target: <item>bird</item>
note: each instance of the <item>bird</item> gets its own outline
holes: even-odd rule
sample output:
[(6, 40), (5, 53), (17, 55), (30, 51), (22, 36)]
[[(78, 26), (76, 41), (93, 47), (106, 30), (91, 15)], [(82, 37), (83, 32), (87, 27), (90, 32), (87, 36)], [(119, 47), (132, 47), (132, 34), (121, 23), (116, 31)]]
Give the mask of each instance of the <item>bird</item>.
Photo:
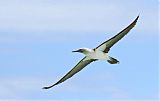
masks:
[(116, 59), (108, 55), (108, 53), (113, 45), (115, 44), (125, 36), (136, 24), (138, 19), (139, 19), (139, 14), (135, 19), (134, 21), (121, 31), (117, 34), (108, 40), (104, 42), (95, 48), (91, 49), (87, 48), (81, 48), (77, 50), (71, 51), (73, 52), (77, 52), (82, 53), (86, 56), (81, 60), (80, 59), (80, 63), (79, 61), (78, 64), (65, 75), (57, 82), (50, 86), (44, 87), (42, 88), (44, 89), (48, 89), (53, 87), (65, 81), (70, 78), (74, 75), (80, 71), (89, 64), (95, 61), (99, 60), (103, 60), (107, 61), (111, 64), (119, 64), (119, 61)]

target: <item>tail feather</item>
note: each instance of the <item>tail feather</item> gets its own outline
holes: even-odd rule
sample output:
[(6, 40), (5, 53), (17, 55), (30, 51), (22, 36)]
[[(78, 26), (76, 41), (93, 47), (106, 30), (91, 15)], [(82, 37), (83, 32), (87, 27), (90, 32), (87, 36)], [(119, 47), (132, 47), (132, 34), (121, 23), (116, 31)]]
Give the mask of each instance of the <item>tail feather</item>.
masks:
[(111, 64), (119, 64), (119, 61), (116, 59), (112, 57), (109, 57), (109, 60), (106, 60)]

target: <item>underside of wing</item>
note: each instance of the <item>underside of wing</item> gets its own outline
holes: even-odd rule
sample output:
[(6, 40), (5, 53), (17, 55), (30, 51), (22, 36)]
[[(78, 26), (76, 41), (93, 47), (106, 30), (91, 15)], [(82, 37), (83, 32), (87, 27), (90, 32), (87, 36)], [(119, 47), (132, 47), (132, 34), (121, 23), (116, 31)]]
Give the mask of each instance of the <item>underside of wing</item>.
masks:
[(86, 57), (84, 57), (75, 67), (71, 70), (62, 78), (57, 82), (54, 84), (48, 87), (44, 87), (43, 89), (48, 89), (52, 87), (61, 83), (70, 78), (75, 74), (81, 70), (86, 66), (92, 62), (96, 60), (88, 60), (84, 61)]
[(103, 43), (96, 48), (97, 49), (102, 51), (106, 53), (109, 51), (112, 46), (126, 35), (136, 24), (137, 21), (139, 17), (138, 15), (137, 18), (127, 27), (120, 32), (116, 35)]

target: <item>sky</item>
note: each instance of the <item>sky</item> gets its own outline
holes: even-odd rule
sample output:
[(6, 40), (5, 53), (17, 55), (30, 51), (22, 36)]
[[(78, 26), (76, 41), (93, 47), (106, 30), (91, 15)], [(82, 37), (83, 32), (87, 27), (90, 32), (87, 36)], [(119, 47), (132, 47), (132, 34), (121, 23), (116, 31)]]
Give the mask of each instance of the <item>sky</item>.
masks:
[[(19, 100), (40, 100), (44, 101), (49, 100), (58, 100), (67, 101), (72, 100), (76, 101), (85, 100), (93, 100), (116, 101), (124, 100), (128, 101), (149, 100), (154, 101), (158, 100), (158, 80), (159, 82), (158, 75), (158, 54), (159, 47), (158, 22), (158, 9), (159, 1), (153, 0), (76, 0), (0, 0), (0, 101)], [(89, 65), (77, 74), (63, 83), (58, 85), (51, 89), (47, 90), (43, 90), (42, 87), (51, 85), (57, 81), (78, 63), (85, 55), (77, 53), (72, 53), (73, 50), (83, 47), (93, 48), (115, 35), (132, 22), (138, 15), (140, 15), (137, 25), (121, 40), (111, 48), (109, 55), (119, 60), (121, 64), (113, 65), (106, 62), (108, 61), (98, 61)]]

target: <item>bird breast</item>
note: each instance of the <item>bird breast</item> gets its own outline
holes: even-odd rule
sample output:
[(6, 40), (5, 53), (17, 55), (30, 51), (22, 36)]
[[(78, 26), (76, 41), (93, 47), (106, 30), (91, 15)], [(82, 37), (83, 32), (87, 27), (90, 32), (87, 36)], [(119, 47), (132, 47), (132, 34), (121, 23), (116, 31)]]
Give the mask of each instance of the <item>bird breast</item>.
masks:
[(107, 59), (107, 54), (101, 51), (96, 50), (91, 52), (90, 52), (87, 54), (85, 55), (87, 56), (91, 59), (98, 59), (103, 60)]

